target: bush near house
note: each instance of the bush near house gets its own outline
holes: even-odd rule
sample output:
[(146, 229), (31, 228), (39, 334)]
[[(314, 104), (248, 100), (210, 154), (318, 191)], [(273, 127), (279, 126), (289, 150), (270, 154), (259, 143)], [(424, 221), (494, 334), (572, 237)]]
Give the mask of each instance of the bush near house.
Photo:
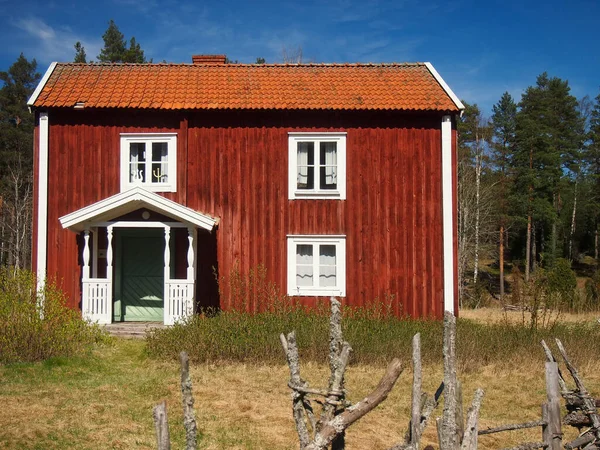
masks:
[[(246, 313), (223, 311), (210, 317), (202, 316), (193, 317), (187, 322), (167, 328), (152, 330), (147, 336), (147, 351), (152, 358), (176, 360), (180, 351), (186, 350), (194, 363), (219, 363), (242, 362), (262, 364), (283, 364), (286, 360), (278, 337), (295, 329), (302, 360), (319, 363), (327, 360), (329, 339), (328, 332), (328, 318), (324, 306), (323, 311), (306, 310), (299, 307), (285, 313), (269, 312), (251, 315)], [(483, 324), (470, 320), (459, 318), (457, 348), (459, 369), (469, 372), (494, 363), (517, 367), (528, 364), (533, 360), (543, 360), (543, 352), (540, 343), (541, 339), (552, 342), (559, 337), (569, 349), (575, 361), (600, 358), (600, 328), (597, 324), (553, 322), (533, 328), (527, 323), (508, 323)], [(368, 310), (343, 312), (344, 337), (354, 348), (350, 363), (383, 366), (396, 357), (409, 362), (411, 358), (411, 341), (414, 333), (421, 332), (423, 363), (437, 363), (441, 358), (442, 321), (401, 319), (391, 316), (374, 315)]]
[(41, 292), (36, 291), (36, 276), (29, 271), (10, 268), (0, 268), (0, 363), (27, 362), (41, 361), (53, 357), (74, 355), (83, 352), (95, 343), (108, 342), (108, 338), (98, 326), (89, 324), (81, 319), (80, 312), (66, 307), (63, 293), (52, 282), (47, 282)]

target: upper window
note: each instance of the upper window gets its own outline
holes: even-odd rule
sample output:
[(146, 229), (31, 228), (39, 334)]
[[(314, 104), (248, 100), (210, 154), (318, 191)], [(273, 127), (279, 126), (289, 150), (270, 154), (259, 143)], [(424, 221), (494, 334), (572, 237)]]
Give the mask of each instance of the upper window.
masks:
[(321, 296), (326, 295), (345, 296), (345, 236), (288, 236), (288, 294), (292, 296)]
[(176, 134), (172, 133), (148, 134), (136, 134), (122, 133), (121, 138), (121, 192), (138, 185), (154, 192), (176, 192)]
[(333, 132), (331, 133), (289, 133), (289, 199), (329, 198), (334, 199), (346, 199), (346, 133)]

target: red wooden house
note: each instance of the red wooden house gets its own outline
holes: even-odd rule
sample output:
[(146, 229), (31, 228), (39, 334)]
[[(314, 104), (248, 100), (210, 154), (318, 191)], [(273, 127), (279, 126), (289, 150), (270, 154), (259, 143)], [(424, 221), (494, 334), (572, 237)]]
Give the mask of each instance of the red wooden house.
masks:
[(206, 305), (229, 309), (226, 292), (220, 296), (215, 275), (227, 277), (236, 266), (242, 274), (263, 264), (270, 279), (290, 295), (312, 304), (332, 295), (344, 298), (348, 305), (362, 306), (378, 298), (392, 300), (396, 314), (442, 317), (444, 310), (457, 311), (456, 178), (456, 118), (463, 106), (430, 64), (353, 64), (257, 65), (225, 64), (225, 56), (196, 56), (191, 64), (90, 64), (52, 63), (28, 103), (36, 115), (35, 158), (34, 269), (40, 278), (56, 278), (68, 295), (70, 307), (81, 308), (83, 316), (102, 323), (117, 321), (164, 321), (168, 325)]

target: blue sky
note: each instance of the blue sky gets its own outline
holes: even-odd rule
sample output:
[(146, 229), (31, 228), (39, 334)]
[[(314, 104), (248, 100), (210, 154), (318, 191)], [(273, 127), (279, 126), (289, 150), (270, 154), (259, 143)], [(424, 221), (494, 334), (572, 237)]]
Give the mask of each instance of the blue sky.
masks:
[(134, 35), (148, 57), (156, 61), (191, 62), (191, 54), (224, 53), (231, 59), (249, 63), (262, 56), (269, 62), (281, 62), (284, 49), (290, 54), (300, 47), (306, 62), (401, 62), (430, 61), (461, 99), (480, 105), (486, 114), (490, 114), (492, 106), (506, 90), (518, 101), (525, 88), (535, 83), (536, 76), (543, 72), (569, 80), (573, 95), (596, 97), (600, 92), (600, 0), (520, 0), (486, 1), (464, 0), (443, 1), (411, 0), (258, 1), (124, 0), (71, 1), (67, 0), (21, 1), (0, 0), (0, 70), (6, 70), (22, 51), (28, 59), (36, 58), (42, 74), (51, 61), (71, 61), (74, 55), (73, 44), (82, 41), (89, 59), (95, 59), (102, 45), (102, 35), (112, 17), (127, 39)]

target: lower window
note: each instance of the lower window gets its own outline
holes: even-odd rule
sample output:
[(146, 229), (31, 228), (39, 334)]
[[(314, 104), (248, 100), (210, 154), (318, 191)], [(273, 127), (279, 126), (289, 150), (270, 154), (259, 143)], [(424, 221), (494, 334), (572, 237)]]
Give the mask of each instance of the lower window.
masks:
[(328, 295), (339, 296), (345, 296), (345, 236), (335, 236), (320, 235), (316, 236), (288, 236), (288, 295), (295, 296), (324, 296)]

